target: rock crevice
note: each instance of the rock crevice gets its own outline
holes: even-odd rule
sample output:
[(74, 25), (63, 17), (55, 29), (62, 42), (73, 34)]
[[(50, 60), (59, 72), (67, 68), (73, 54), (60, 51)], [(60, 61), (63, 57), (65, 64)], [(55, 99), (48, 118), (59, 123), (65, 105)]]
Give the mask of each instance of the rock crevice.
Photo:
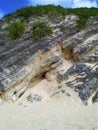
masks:
[[(43, 38), (41, 41), (35, 43), (35, 42), (30, 39), (29, 33), (23, 34), (25, 35), (21, 38), (13, 41), (5, 40), (0, 39), (0, 93), (2, 98), (5, 99), (15, 101), (26, 91), (30, 82), (31, 81), (41, 77), (45, 78), (49, 81), (51, 81), (51, 77), (49, 77), (49, 73), (52, 69), (56, 71), (56, 76), (58, 82), (59, 80), (59, 83), (64, 81), (66, 84), (66, 86), (74, 88), (75, 91), (79, 93), (80, 98), (85, 102), (87, 102), (94, 92), (95, 94), (91, 100), (94, 101), (92, 102), (97, 101), (96, 98), (96, 94), (98, 95), (96, 92), (98, 87), (98, 33), (98, 24), (96, 21), (92, 21), (92, 23), (88, 23), (88, 24), (87, 28), (86, 28), (80, 32), (78, 32), (77, 25), (77, 16), (71, 15), (69, 15), (63, 20), (59, 24), (50, 20), (46, 21), (53, 27), (53, 34), (52, 36)], [(69, 61), (68, 62), (72, 61), (74, 65), (68, 66), (65, 60)], [(1, 29), (0, 31), (4, 33), (4, 29)], [(71, 77), (71, 76), (75, 77), (74, 79), (69, 77)], [(63, 28), (63, 32), (62, 33), (61, 28)], [(27, 25), (31, 27), (31, 24)], [(1, 34), (0, 32), (0, 36), (1, 38)], [(73, 75), (77, 75), (76, 77)], [(30, 23), (32, 22), (31, 20)]]

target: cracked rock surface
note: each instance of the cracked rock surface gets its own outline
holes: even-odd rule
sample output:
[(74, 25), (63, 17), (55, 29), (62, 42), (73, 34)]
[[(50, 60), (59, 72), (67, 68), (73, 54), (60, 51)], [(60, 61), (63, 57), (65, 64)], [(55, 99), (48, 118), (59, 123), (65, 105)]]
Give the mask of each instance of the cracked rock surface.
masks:
[[(31, 81), (44, 75), (52, 70), (56, 70), (56, 77), (57, 81), (61, 83), (64, 82), (68, 86), (66, 87), (70, 87), (75, 91), (76, 91), (83, 102), (88, 102), (86, 101), (90, 100), (94, 102), (98, 101), (98, 20), (96, 20), (90, 19), (86, 28), (80, 32), (78, 32), (77, 23), (78, 16), (70, 15), (63, 20), (58, 22), (54, 22), (46, 17), (43, 17), (52, 28), (53, 26), (53, 33), (51, 36), (43, 38), (43, 39), (38, 42), (34, 42), (30, 37), (31, 24), (35, 21), (31, 18), (28, 24), (29, 29), (28, 30), (22, 37), (16, 40), (10, 40), (8, 37), (8, 32), (3, 28), (4, 24), (2, 21), (0, 24), (3, 26), (0, 26), (0, 94), (3, 99), (16, 101), (27, 89), (29, 84)], [(64, 63), (64, 60), (72, 60), (74, 64), (67, 69), (63, 69), (67, 67), (66, 63)], [(51, 77), (47, 76), (48, 74), (44, 77), (50, 80), (51, 80)], [(63, 32), (62, 33), (61, 28), (63, 28)]]

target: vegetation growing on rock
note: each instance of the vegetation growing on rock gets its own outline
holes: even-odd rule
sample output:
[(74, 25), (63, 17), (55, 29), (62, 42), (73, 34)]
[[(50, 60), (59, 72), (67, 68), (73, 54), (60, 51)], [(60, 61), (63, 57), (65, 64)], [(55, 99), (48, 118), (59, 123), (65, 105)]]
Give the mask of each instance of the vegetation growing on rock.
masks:
[[(98, 85), (98, 26), (98, 12), (96, 8), (86, 9), (88, 8), (76, 9), (65, 9), (60, 6), (46, 5), (48, 6), (27, 7), (24, 11), (24, 9), (19, 10), (21, 13), (15, 13), (7, 16), (3, 18), (0, 22), (0, 93), (8, 98), (6, 99), (14, 101), (21, 97), (21, 96), (25, 91), (29, 85), (31, 81), (37, 77), (45, 77), (49, 82), (52, 78), (50, 71), (55, 69), (56, 71), (52, 73), (57, 81), (59, 85), (64, 82), (68, 87), (72, 87), (79, 95), (83, 102), (87, 103), (90, 97), (91, 102), (95, 102), (97, 100), (96, 95), (93, 101), (91, 97), (96, 93)], [(9, 34), (12, 39), (21, 38), (16, 40), (10, 40), (8, 36), (8, 30), (9, 28)], [(85, 26), (87, 22), (86, 28), (82, 31), (78, 33), (78, 27), (81, 31)], [(8, 94), (9, 89), (14, 89)], [(24, 22), (27, 24), (25, 31), (25, 26)], [(24, 12), (27, 10), (32, 10), (31, 11)], [(32, 34), (34, 40), (31, 39)], [(31, 12), (34, 10), (35, 8), (35, 12)], [(19, 22), (13, 22), (17, 20)], [(78, 26), (76, 25), (78, 20)], [(36, 44), (35, 41), (39, 41)], [(71, 64), (69, 63), (71, 59)], [(74, 65), (72, 64), (74, 60)], [(72, 75), (72, 79), (70, 78)], [(41, 21), (46, 21), (44, 22)], [(45, 37), (48, 36), (50, 37)]]
[(13, 16), (9, 14), (10, 15), (6, 15), (6, 18), (9, 19), (12, 17), (21, 17), (25, 19), (27, 19), (31, 16), (37, 17), (38, 16), (42, 16), (46, 15), (53, 18), (57, 18), (57, 17), (61, 18), (65, 18), (66, 15), (75, 14), (73, 15), (78, 15), (79, 17), (78, 26), (79, 30), (83, 29), (85, 26), (88, 20), (91, 16), (97, 16), (98, 14), (98, 9), (96, 8), (73, 8), (75, 9), (67, 8), (67, 9), (60, 6), (50, 5), (38, 5), (36, 6), (31, 6), (20, 9), (18, 9), (14, 14), (13, 12)]
[(45, 23), (41, 21), (38, 21), (34, 23), (33, 26), (33, 38), (36, 42), (37, 41), (44, 37), (52, 34), (52, 28)]
[(15, 22), (11, 24), (9, 30), (9, 35), (11, 38), (12, 39), (16, 39), (22, 36), (25, 30), (25, 23), (23, 22)]

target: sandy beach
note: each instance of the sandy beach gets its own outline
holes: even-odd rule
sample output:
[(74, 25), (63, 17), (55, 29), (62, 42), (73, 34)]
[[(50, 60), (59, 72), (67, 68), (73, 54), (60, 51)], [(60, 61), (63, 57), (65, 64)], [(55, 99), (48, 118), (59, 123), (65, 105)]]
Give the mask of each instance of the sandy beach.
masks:
[[(30, 87), (20, 99), (15, 103), (14, 104), (10, 103), (11, 104), (5, 103), (1, 103), (0, 108), (0, 130), (48, 130), (98, 130), (98, 105), (96, 102), (92, 105), (85, 106), (82, 102), (78, 96), (78, 94), (74, 92), (71, 88), (69, 88), (64, 85), (60, 88), (58, 90), (57, 85), (55, 80), (51, 82), (47, 82), (47, 81), (48, 80), (44, 79), (43, 80), (39, 80), (34, 83), (29, 84), (31, 85)], [(42, 101), (38, 102), (37, 101), (33, 102), (31, 102), (27, 100), (27, 96), (32, 93), (33, 94), (35, 93), (40, 95), (44, 97), (43, 98)], [(36, 86), (32, 88), (31, 86)], [(53, 95), (53, 91), (55, 92)]]

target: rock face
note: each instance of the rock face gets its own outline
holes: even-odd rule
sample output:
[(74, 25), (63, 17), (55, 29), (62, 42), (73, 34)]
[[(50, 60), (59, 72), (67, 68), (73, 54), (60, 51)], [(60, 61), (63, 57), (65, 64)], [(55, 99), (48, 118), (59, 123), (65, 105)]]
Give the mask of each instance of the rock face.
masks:
[[(34, 22), (31, 18), (28, 24), (29, 28), (28, 29), (22, 37), (16, 40), (10, 40), (7, 35), (9, 35), (8, 34), (7, 30), (5, 33), (4, 24), (3, 22), (1, 22), (2, 26), (0, 26), (0, 90), (1, 98), (8, 100), (16, 101), (26, 90), (27, 89), (30, 82), (31, 81), (41, 77), (44, 75), (48, 80), (51, 80), (51, 77), (49, 77), (49, 71), (53, 70), (57, 70), (57, 80), (60, 84), (63, 80), (64, 81), (68, 87), (72, 87), (77, 92), (78, 92), (81, 99), (86, 102), (90, 99), (92, 102), (97, 101), (98, 96), (97, 88), (98, 90), (98, 33), (98, 21), (93, 19), (94, 18), (89, 19), (88, 23), (85, 29), (80, 32), (78, 32), (77, 21), (78, 17), (73, 15), (68, 15), (63, 21), (59, 20), (58, 22), (50, 20), (49, 18), (47, 21), (47, 17), (43, 17), (42, 19), (46, 20), (49, 25), (53, 27), (53, 34), (52, 36), (43, 38), (42, 40), (38, 42), (34, 42), (30, 37), (30, 33), (32, 23)], [(62, 66), (66, 66), (67, 65), (63, 63), (64, 59), (70, 60), (74, 60), (74, 65), (67, 70), (68, 71), (59, 69), (59, 67), (62, 68)], [(61, 28), (63, 28), (63, 32), (62, 33)], [(73, 77), (75, 78), (70, 78)]]

